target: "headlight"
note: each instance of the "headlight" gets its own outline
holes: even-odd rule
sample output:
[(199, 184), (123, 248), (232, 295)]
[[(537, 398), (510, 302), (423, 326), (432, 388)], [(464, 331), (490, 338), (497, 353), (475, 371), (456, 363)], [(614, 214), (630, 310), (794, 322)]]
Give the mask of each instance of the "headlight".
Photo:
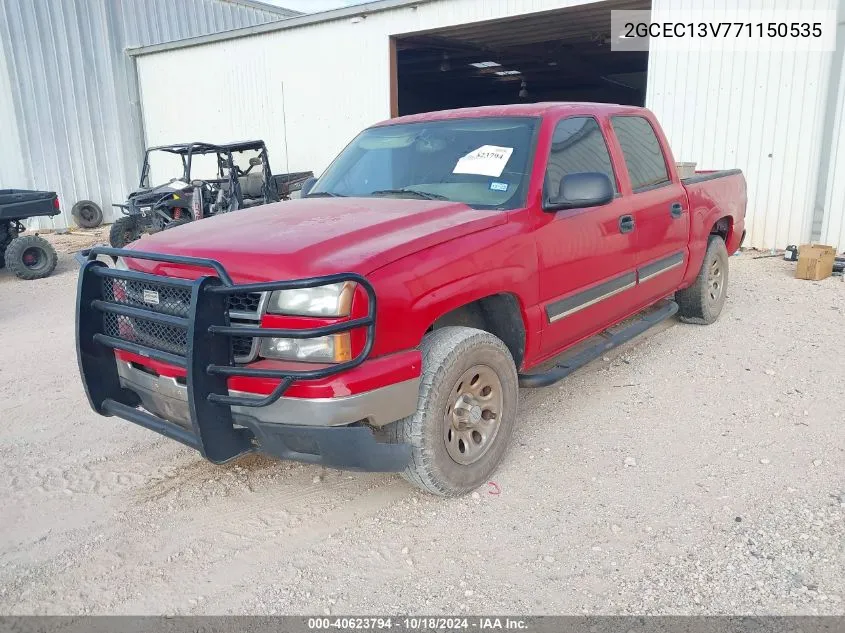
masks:
[(351, 360), (350, 334), (345, 333), (311, 339), (263, 338), (260, 345), (260, 357), (283, 360), (332, 363)]
[(311, 288), (274, 291), (270, 296), (267, 306), (267, 312), (274, 314), (305, 316), (338, 317), (349, 316), (355, 284), (349, 281)]

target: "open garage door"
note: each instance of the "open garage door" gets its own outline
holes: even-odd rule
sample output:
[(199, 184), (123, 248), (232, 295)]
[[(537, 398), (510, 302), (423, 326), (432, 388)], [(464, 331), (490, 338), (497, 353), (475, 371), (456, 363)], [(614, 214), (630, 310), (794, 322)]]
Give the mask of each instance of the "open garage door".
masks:
[(610, 44), (610, 10), (615, 9), (651, 9), (651, 0), (608, 0), (552, 11), (532, 14), (501, 20), (467, 24), (432, 31), (396, 36), (392, 42), (395, 47), (392, 112), (393, 116), (460, 107), (544, 101), (586, 101), (644, 105), (648, 62), (648, 52), (612, 52)]

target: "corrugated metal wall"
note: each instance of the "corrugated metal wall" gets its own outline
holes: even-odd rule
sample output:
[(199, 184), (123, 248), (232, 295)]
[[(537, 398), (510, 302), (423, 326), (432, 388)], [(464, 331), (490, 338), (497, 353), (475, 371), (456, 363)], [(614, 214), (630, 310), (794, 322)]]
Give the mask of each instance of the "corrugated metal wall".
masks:
[[(845, 179), (843, 175), (845, 171), (845, 64), (842, 59), (842, 51), (838, 63), (838, 84), (836, 88), (837, 97), (835, 102), (836, 108), (832, 118), (829, 142), (829, 161), (825, 188), (824, 209), (820, 238), (821, 243), (837, 246), (840, 250), (845, 250)], [(840, 23), (839, 34), (839, 42), (845, 47), (845, 23)]]
[[(142, 55), (137, 58), (147, 142), (151, 145), (199, 137), (216, 143), (251, 136), (262, 137), (268, 144), (274, 172), (311, 170), (318, 174), (361, 129), (390, 116), (389, 69), (389, 36), (584, 4), (585, 0), (438, 0), (371, 14), (361, 21), (346, 18), (197, 46)], [(178, 102), (166, 102), (167, 88), (184, 75), (184, 68), (192, 68), (197, 81), (222, 80), (234, 96), (233, 103), (184, 93)], [(287, 144), (285, 140), (285, 117), (287, 124)]]
[[(137, 185), (143, 139), (135, 85), (133, 61), (123, 52), (126, 47), (152, 44), (282, 19), (287, 15), (227, 0), (140, 0), (0, 0), (0, 118), (3, 122), (0, 137), (0, 188), (30, 188), (56, 190), (66, 213), (41, 225), (62, 228), (70, 223), (70, 206), (80, 199), (91, 199), (102, 206), (107, 220), (111, 217), (111, 203), (124, 201), (126, 194)], [(179, 82), (171, 85), (162, 97), (169, 100), (191, 86), (190, 74), (185, 72)]]
[[(762, 248), (779, 248), (810, 240), (818, 185), (822, 168), (820, 162), (828, 95), (832, 52), (776, 52), (718, 51), (694, 53), (664, 52), (653, 42), (650, 54), (646, 105), (654, 111), (663, 125), (678, 161), (696, 161), (699, 169), (742, 168), (748, 182), (747, 245)], [(769, 10), (836, 9), (837, 0), (772, 0), (766, 5)], [(663, 13), (681, 8), (701, 9), (700, 0), (653, 0), (652, 15), (659, 22)], [(761, 3), (720, 1), (708, 3), (715, 9), (729, 10), (743, 7), (761, 7)]]

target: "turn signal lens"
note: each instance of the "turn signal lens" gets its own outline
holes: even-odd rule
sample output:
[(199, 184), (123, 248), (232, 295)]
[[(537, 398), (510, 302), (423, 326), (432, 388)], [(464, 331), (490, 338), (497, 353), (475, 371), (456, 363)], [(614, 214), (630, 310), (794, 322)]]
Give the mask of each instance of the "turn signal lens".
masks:
[(343, 333), (334, 335), (334, 359), (336, 363), (346, 362), (352, 359), (351, 346), (351, 337), (349, 332), (345, 332)]
[(349, 332), (311, 339), (267, 338), (262, 339), (259, 353), (262, 358), (295, 361), (330, 363), (338, 363), (351, 360), (351, 341)]

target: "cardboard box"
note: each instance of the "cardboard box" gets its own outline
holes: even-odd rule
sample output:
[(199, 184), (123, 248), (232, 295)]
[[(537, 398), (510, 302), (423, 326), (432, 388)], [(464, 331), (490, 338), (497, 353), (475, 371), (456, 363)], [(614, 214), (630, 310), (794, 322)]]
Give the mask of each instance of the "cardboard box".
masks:
[(820, 280), (829, 277), (832, 273), (836, 252), (832, 246), (807, 244), (799, 246), (799, 253), (796, 272), (796, 278), (810, 280)]

